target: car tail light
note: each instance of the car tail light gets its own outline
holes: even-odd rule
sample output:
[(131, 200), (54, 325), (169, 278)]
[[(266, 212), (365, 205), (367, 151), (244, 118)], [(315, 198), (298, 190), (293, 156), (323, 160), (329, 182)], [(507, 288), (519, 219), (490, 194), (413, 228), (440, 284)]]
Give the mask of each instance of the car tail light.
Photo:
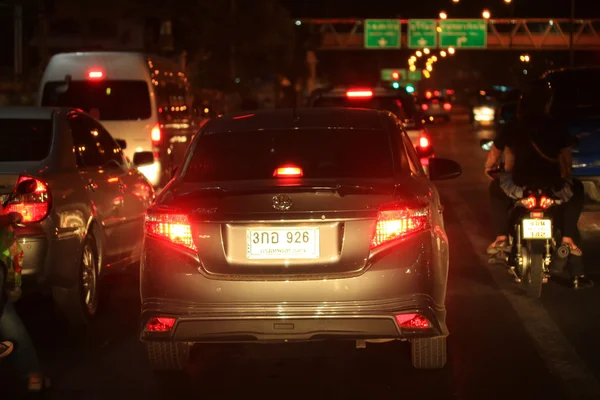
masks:
[(540, 207), (543, 209), (547, 209), (554, 204), (554, 200), (545, 196), (542, 196), (540, 200)]
[(104, 75), (102, 71), (98, 70), (90, 70), (88, 73), (88, 78), (91, 79), (102, 79)]
[(151, 139), (154, 145), (160, 144), (162, 136), (161, 130), (159, 124), (157, 124), (152, 128), (151, 133)]
[(169, 241), (174, 244), (193, 251), (198, 251), (194, 243), (190, 224), (188, 216), (183, 214), (176, 214), (167, 212), (155, 213), (150, 212), (146, 215), (145, 224), (145, 231), (146, 235)]
[(429, 108), (430, 107), (426, 104), (422, 104), (421, 107), (423, 111), (427, 111)]
[(352, 98), (359, 98), (372, 97), (373, 95), (373, 91), (371, 90), (350, 90), (346, 92), (347, 97)]
[(378, 213), (377, 222), (371, 243), (371, 249), (375, 248), (381, 245), (389, 242), (426, 229), (429, 225), (429, 208), (423, 205), (416, 206), (410, 206), (399, 203), (384, 206)]
[(408, 314), (399, 314), (395, 316), (396, 321), (399, 327), (404, 328), (423, 329), (432, 327), (428, 319), (423, 316), (419, 314), (413, 313)]
[(176, 319), (171, 317), (153, 317), (148, 320), (146, 325), (145, 330), (149, 332), (167, 332), (171, 330), (175, 325)]
[(33, 179), (36, 183), (37, 186), (34, 192), (19, 196), (19, 197), (11, 201), (5, 208), (5, 213), (14, 212), (21, 214), (24, 223), (30, 223), (39, 222), (45, 219), (49, 214), (51, 207), (51, 195), (47, 184), (43, 181), (41, 179), (25, 175), (21, 175), (18, 180), (15, 187), (23, 181)]
[(419, 139), (419, 147), (424, 148), (426, 148), (430, 146), (430, 143), (428, 138), (423, 136), (422, 135)]
[(536, 205), (536, 199), (534, 196), (530, 196), (528, 197), (520, 200), (520, 204), (527, 208), (527, 209), (531, 209), (535, 207)]
[(273, 174), (274, 177), (286, 178), (286, 177), (290, 178), (293, 177), (301, 177), (303, 176), (303, 172), (302, 168), (294, 166), (284, 166), (286, 167), (282, 167), (276, 168)]
[(444, 103), (443, 108), (445, 109), (443, 110), (450, 111), (452, 109), (452, 105), (449, 103)]

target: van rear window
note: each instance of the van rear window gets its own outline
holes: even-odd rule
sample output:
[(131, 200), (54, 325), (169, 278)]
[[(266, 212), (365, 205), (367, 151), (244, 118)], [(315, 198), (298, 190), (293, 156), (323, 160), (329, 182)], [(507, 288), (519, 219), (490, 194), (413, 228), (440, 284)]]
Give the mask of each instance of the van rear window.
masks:
[(0, 140), (2, 151), (0, 151), (0, 162), (42, 161), (49, 156), (52, 138), (52, 120), (48, 119), (0, 119)]
[(145, 120), (151, 118), (151, 106), (148, 85), (145, 81), (107, 80), (91, 81), (71, 81), (68, 85), (64, 82), (49, 82), (43, 87), (42, 106), (54, 106), (79, 108), (89, 113), (93, 108), (99, 112), (99, 119), (106, 121)]

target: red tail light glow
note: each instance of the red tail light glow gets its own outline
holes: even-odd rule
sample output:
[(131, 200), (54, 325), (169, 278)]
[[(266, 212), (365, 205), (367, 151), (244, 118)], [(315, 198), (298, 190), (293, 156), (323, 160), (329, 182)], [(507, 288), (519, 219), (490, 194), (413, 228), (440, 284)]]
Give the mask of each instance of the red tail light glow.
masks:
[(171, 330), (175, 325), (176, 319), (171, 317), (153, 317), (148, 320), (146, 325), (145, 330), (149, 332), (167, 332)]
[(432, 93), (431, 91), (427, 91), (426, 94), (426, 98), (429, 99), (432, 97)]
[(295, 177), (302, 177), (303, 175), (303, 169), (295, 166), (286, 166), (284, 167), (280, 167), (276, 169), (275, 170), (273, 174), (274, 177), (286, 178)]
[(151, 133), (151, 139), (154, 145), (155, 145), (161, 142), (161, 136), (162, 138), (161, 130), (159, 124), (157, 124), (152, 128)]
[(147, 213), (145, 221), (145, 231), (146, 235), (165, 240), (177, 245), (193, 251), (198, 251), (194, 243), (190, 224), (188, 216), (183, 214), (174, 214), (165, 212), (163, 213)]
[(34, 179), (37, 185), (35, 192), (23, 195), (8, 204), (5, 210), (5, 213), (14, 212), (21, 214), (24, 223), (30, 223), (39, 222), (45, 219), (49, 214), (51, 207), (51, 195), (47, 184), (39, 178), (23, 175), (21, 175), (16, 184), (17, 185), (25, 180)]
[(429, 147), (430, 143), (427, 137), (422, 136), (419, 140), (419, 147), (424, 148), (425, 148)]
[(545, 196), (542, 196), (540, 200), (540, 207), (543, 209), (547, 209), (554, 204), (554, 200)]
[(371, 244), (371, 250), (381, 245), (389, 242), (426, 229), (429, 225), (429, 207), (422, 205), (414, 207), (398, 203), (385, 206), (379, 211), (376, 225)]
[(88, 72), (88, 78), (91, 79), (102, 79), (103, 77), (103, 72), (98, 70), (92, 70)]
[(430, 107), (426, 104), (422, 104), (421, 107), (423, 111), (427, 111), (429, 108)]
[(530, 196), (528, 197), (520, 200), (520, 203), (525, 207), (528, 209), (532, 209), (535, 208), (536, 204), (536, 199), (534, 196)]
[(535, 219), (539, 219), (543, 218), (543, 212), (531, 212), (531, 217)]
[(445, 109), (443, 110), (450, 111), (452, 109), (452, 105), (449, 103), (444, 103), (443, 108)]
[(346, 92), (347, 97), (350, 98), (365, 98), (372, 97), (373, 95), (373, 91), (371, 90), (351, 90)]
[(431, 324), (428, 319), (423, 316), (419, 314), (413, 313), (407, 314), (399, 314), (395, 316), (396, 321), (399, 327), (404, 328), (423, 329), (430, 328)]

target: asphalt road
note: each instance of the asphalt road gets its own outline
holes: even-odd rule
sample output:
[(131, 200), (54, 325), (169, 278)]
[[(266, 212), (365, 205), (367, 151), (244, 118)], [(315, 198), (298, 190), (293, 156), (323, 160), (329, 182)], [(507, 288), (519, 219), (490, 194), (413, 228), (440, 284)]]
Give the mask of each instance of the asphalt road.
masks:
[[(444, 202), (446, 226), (451, 246), (451, 268), (448, 293), (449, 363), (442, 371), (416, 371), (410, 365), (408, 345), (403, 343), (369, 344), (366, 349), (355, 349), (352, 343), (327, 343), (280, 345), (209, 346), (196, 348), (186, 377), (157, 378), (148, 368), (144, 348), (137, 338), (139, 301), (136, 273), (114, 277), (105, 283), (110, 294), (99, 319), (86, 335), (72, 335), (53, 318), (51, 306), (39, 299), (30, 299), (19, 305), (38, 347), (42, 361), (52, 379), (52, 389), (45, 397), (51, 399), (173, 399), (177, 398), (216, 399), (264, 398), (281, 399), (389, 399), (393, 398), (452, 399), (600, 399), (600, 340), (600, 287), (577, 291), (553, 282), (545, 286), (541, 301), (524, 298), (503, 268), (488, 264), (483, 253), (492, 236), (487, 197), (487, 181), (482, 172), (485, 154), (465, 118), (432, 128), (438, 156), (458, 160), (464, 169), (462, 177), (438, 184)], [(587, 239), (584, 247), (586, 262), (591, 276), (600, 274), (598, 260), (600, 236), (600, 219), (594, 214), (585, 214), (580, 221)], [(12, 399), (9, 364), (5, 362), (0, 368), (0, 399)]]

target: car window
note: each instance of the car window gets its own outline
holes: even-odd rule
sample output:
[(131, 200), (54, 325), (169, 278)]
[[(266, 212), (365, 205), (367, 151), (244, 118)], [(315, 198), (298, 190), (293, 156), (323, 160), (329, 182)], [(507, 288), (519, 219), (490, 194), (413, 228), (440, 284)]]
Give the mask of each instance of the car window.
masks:
[(401, 134), (403, 140), (404, 148), (407, 154), (408, 163), (412, 173), (417, 176), (424, 176), (425, 174), (421, 166), (420, 158), (417, 153), (413, 143), (403, 130)]
[(290, 164), (302, 168), (304, 178), (390, 178), (395, 175), (394, 161), (388, 132), (379, 130), (344, 129), (305, 129), (301, 130), (263, 131), (203, 134), (198, 137), (191, 157), (185, 169), (183, 180), (194, 182), (240, 180), (271, 179), (276, 168)]
[(87, 81), (71, 81), (67, 86), (65, 82), (49, 82), (44, 86), (42, 98), (42, 106), (72, 107), (81, 109), (89, 113), (93, 109), (99, 111), (99, 120), (144, 120), (151, 117), (151, 105), (148, 84), (144, 81), (110, 80), (89, 80)]
[(24, 119), (2, 118), (0, 121), (0, 154), (0, 162), (39, 161), (43, 160), (49, 156), (51, 148), (51, 144), (53, 136), (53, 121), (50, 119)]
[(69, 122), (71, 129), (74, 145), (74, 151), (76, 155), (78, 167), (101, 167), (105, 164), (107, 160), (100, 151), (100, 145), (98, 141), (98, 131), (93, 120), (81, 115), (75, 115), (70, 118)]
[(348, 98), (344, 96), (339, 96), (337, 97), (321, 97), (315, 100), (312, 105), (314, 107), (342, 107), (357, 108), (376, 109), (389, 111), (399, 116), (401, 109), (399, 102), (395, 99), (390, 97), (351, 98)]
[(124, 167), (126, 164), (123, 154), (122, 150), (120, 147), (110, 134), (103, 126), (96, 121), (90, 121), (93, 128), (98, 132), (97, 139), (100, 145), (98, 148), (100, 152), (103, 156), (106, 162), (105, 166), (109, 166), (111, 160), (115, 162), (118, 166)]

